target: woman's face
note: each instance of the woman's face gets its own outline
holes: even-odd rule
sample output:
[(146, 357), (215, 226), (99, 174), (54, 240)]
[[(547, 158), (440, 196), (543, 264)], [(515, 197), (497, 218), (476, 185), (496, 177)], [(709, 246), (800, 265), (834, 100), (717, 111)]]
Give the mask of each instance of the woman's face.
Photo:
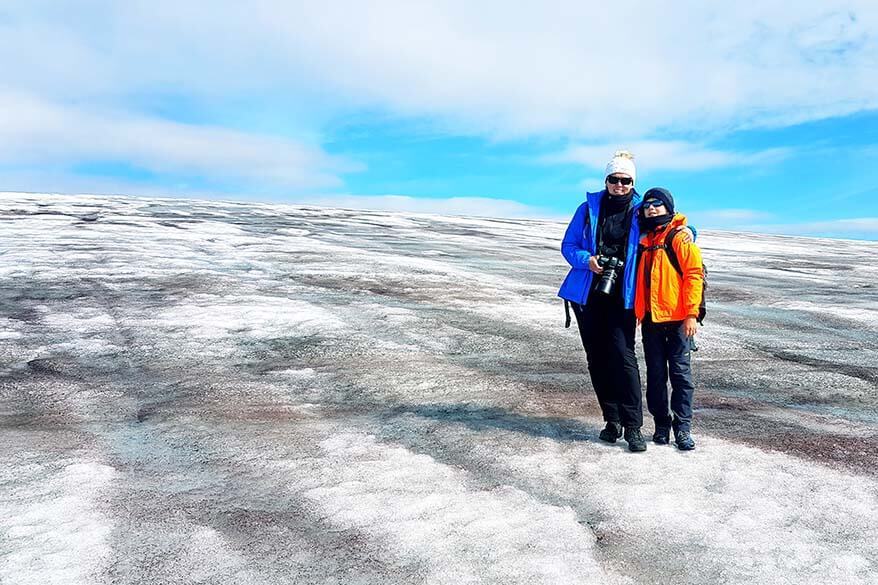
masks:
[(633, 188), (633, 181), (629, 175), (621, 173), (613, 173), (606, 178), (606, 186), (608, 193), (614, 196), (625, 196), (629, 194)]

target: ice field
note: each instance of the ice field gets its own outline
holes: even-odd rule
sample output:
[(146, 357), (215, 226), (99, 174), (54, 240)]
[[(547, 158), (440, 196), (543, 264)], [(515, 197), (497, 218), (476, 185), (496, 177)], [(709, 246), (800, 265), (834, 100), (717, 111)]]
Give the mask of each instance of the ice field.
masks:
[(554, 296), (567, 268), (558, 250), (565, 224), (549, 221), (472, 218), (205, 201), (2, 194), (0, 209), (0, 582), (15, 585), (129, 583), (294, 584), (729, 584), (878, 583), (878, 243), (703, 231), (698, 237), (709, 271), (709, 314), (694, 355), (696, 451), (652, 445), (641, 455), (596, 439), (602, 425), (575, 326), (565, 330), (563, 304)]

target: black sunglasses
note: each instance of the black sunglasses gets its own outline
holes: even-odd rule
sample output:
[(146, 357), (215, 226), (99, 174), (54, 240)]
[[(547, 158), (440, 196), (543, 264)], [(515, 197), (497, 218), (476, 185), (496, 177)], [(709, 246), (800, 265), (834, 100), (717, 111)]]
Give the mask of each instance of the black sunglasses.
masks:
[(634, 180), (628, 177), (624, 177), (608, 176), (605, 180), (610, 184), (621, 184), (625, 186), (631, 185)]
[(664, 205), (664, 202), (660, 200), (656, 199), (651, 199), (643, 202), (643, 206), (644, 208), (655, 207), (660, 207)]

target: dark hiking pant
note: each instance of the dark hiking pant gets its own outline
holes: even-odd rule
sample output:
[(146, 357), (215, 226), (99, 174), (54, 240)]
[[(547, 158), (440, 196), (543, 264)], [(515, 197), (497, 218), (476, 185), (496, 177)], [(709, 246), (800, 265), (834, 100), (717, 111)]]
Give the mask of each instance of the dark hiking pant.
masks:
[(638, 428), (642, 426), (642, 395), (639, 371), (634, 349), (636, 320), (633, 310), (624, 308), (621, 298), (592, 293), (586, 305), (571, 303), (577, 322), (583, 346), (586, 352), (589, 374), (605, 421), (618, 423), (627, 428)]
[[(642, 336), (647, 372), (647, 387), (646, 391), (648, 410), (654, 418), (656, 427), (674, 428), (680, 430), (690, 431), (692, 418), (692, 408), (694, 388), (691, 378), (690, 355), (690, 341), (681, 328), (682, 321), (677, 321), (662, 323), (653, 323), (648, 313), (642, 323)], [(670, 378), (672, 390), (669, 401), (667, 383)]]

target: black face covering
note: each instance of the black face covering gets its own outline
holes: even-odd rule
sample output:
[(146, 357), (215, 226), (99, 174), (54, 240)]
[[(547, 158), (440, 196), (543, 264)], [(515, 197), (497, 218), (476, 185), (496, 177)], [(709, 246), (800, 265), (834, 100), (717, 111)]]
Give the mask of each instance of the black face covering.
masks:
[(664, 226), (671, 222), (674, 216), (669, 213), (661, 216), (649, 217), (642, 215), (643, 211), (641, 209), (641, 215), (639, 218), (639, 223), (641, 231), (644, 232), (655, 230)]

